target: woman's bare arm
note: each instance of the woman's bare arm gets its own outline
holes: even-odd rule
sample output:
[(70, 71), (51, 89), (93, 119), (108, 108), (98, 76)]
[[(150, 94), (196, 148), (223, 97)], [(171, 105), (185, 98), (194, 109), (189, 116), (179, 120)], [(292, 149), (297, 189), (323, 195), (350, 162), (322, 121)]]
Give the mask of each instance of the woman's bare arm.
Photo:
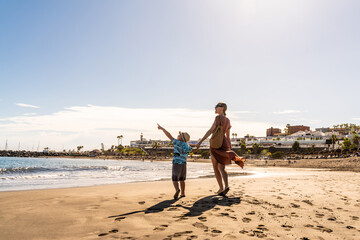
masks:
[(196, 144), (196, 148), (198, 149), (203, 141), (206, 139), (212, 134), (216, 127), (216, 123), (215, 120), (212, 126), (206, 133), (200, 141)]

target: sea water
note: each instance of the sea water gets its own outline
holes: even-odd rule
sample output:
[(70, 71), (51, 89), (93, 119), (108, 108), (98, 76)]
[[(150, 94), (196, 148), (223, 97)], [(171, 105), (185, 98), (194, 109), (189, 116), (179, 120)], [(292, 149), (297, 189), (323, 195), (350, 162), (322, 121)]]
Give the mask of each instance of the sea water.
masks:
[[(38, 189), (63, 188), (100, 185), (147, 181), (151, 181), (171, 179), (171, 173), (172, 165), (171, 161), (164, 162), (160, 161), (113, 160), (93, 159), (44, 158), (28, 158), (0, 157), (0, 191), (32, 190)], [(187, 162), (187, 178), (197, 178), (203, 176), (213, 175), (212, 163), (201, 163)]]

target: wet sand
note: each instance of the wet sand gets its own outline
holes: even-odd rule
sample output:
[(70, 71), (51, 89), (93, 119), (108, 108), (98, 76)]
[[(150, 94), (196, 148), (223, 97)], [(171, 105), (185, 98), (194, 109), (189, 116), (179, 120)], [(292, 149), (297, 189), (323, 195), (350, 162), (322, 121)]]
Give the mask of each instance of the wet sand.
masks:
[(171, 198), (174, 192), (171, 181), (164, 181), (100, 186), (80, 188), (9, 192), (0, 192), (0, 239), (202, 239), (348, 239), (357, 239), (360, 234), (360, 173), (288, 168), (255, 168), (256, 175), (246, 177), (236, 176), (230, 178), (230, 192), (226, 198), (214, 195), (217, 188), (216, 179), (196, 179), (187, 181), (186, 197), (175, 200)]

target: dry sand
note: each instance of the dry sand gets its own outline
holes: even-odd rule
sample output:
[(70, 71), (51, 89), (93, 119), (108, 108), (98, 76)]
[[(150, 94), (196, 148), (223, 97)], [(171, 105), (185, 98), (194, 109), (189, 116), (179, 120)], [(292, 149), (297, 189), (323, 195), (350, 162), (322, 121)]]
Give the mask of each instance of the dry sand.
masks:
[(230, 191), (227, 198), (212, 195), (217, 189), (216, 179), (199, 179), (187, 181), (186, 197), (176, 200), (171, 199), (174, 192), (170, 181), (99, 186), (93, 187), (34, 191), (0, 192), (0, 239), (161, 239), (327, 239), (360, 239), (360, 173), (287, 168), (256, 168), (257, 177), (230, 177)]

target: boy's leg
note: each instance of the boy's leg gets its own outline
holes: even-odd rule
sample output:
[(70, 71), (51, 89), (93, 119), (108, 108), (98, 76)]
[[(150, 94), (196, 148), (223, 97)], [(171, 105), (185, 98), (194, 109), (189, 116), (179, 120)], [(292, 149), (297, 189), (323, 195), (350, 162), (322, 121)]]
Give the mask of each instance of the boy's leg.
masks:
[(177, 199), (180, 193), (179, 184), (178, 182), (179, 178), (178, 180), (179, 170), (179, 165), (174, 163), (173, 162), (172, 173), (172, 179), (173, 185), (176, 191), (174, 195), (174, 199)]
[(179, 185), (178, 181), (172, 181), (175, 189), (177, 192), (179, 189)]
[(180, 193), (180, 191), (178, 181), (173, 181), (173, 184), (176, 191), (173, 197), (175, 198), (173, 199), (177, 199)]
[(185, 196), (185, 181), (180, 181), (181, 196)]

